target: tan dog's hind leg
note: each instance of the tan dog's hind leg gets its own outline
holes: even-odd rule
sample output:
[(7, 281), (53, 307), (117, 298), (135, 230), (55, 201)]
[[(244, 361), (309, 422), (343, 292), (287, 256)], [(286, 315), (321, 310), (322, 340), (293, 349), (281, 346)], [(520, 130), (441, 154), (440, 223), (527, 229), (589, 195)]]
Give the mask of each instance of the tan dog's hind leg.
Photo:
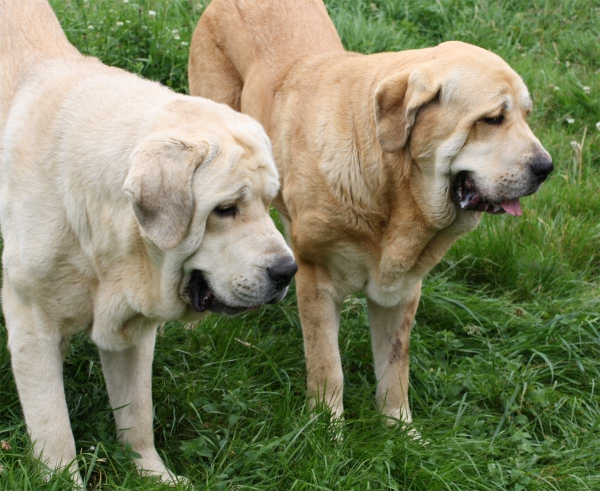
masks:
[(28, 430), (36, 456), (51, 469), (58, 469), (70, 465), (70, 471), (76, 484), (82, 484), (76, 459), (76, 449), (70, 423), (63, 382), (63, 361), (68, 345), (59, 332), (58, 327), (48, 320), (36, 307), (18, 300), (7, 285), (5, 276), (5, 285), (3, 289), (3, 306), (9, 338), (9, 348), (11, 353), (12, 367)]
[(304, 263), (299, 263), (299, 269), (296, 275), (296, 282), (299, 310), (303, 333), (307, 370), (307, 385), (309, 405), (313, 408), (317, 402), (323, 402), (331, 409), (332, 417), (336, 419), (340, 418), (343, 412), (343, 376), (338, 339), (341, 305), (319, 281), (326, 275), (315, 266)]
[(412, 417), (409, 405), (408, 393), (409, 383), (409, 348), (410, 334), (420, 296), (420, 282), (412, 295), (396, 306), (388, 308), (382, 307), (368, 300), (368, 308), (377, 383), (377, 399), (379, 407), (383, 414), (407, 423), (412, 423)]
[(192, 46), (190, 50), (188, 71), (189, 77), (190, 94), (196, 96), (207, 97), (217, 102), (226, 104), (237, 111), (241, 111), (241, 97), (243, 85), (242, 77), (234, 66), (224, 55), (211, 35), (211, 30), (207, 16), (202, 16), (194, 32)]
[(151, 380), (153, 356), (156, 334), (156, 327), (149, 327), (145, 333), (138, 338), (135, 346), (121, 351), (111, 351), (99, 348), (101, 361), (112, 408), (113, 408), (119, 439), (130, 444), (133, 450), (142, 456), (134, 462), (141, 474), (160, 476), (165, 481), (175, 481), (175, 477), (165, 466), (154, 446), (153, 423), (152, 392)]

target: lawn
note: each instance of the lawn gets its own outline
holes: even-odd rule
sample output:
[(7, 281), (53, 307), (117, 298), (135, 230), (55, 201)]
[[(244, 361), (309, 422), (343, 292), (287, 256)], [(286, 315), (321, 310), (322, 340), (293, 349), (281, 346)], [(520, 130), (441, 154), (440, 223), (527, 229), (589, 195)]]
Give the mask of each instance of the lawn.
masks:
[[(346, 378), (346, 421), (339, 441), (324, 412), (308, 413), (305, 402), (302, 337), (293, 291), (284, 303), (231, 319), (214, 316), (197, 326), (166, 325), (158, 338), (154, 367), (155, 439), (158, 450), (175, 472), (187, 476), (198, 490), (463, 490), (600, 490), (600, 0), (330, 0), (326, 3), (347, 49), (367, 53), (425, 47), (451, 38), (476, 44), (500, 54), (522, 75), (534, 99), (531, 127), (555, 159), (556, 170), (539, 193), (523, 201), (524, 217), (485, 216), (478, 229), (459, 241), (426, 280), (411, 343), (411, 402), (416, 426), (425, 440), (413, 441), (400, 429), (383, 425), (374, 405), (375, 383), (364, 299), (355, 296), (344, 304), (340, 341)], [(166, 84), (178, 91), (186, 92), (188, 43), (204, 4), (192, 1), (53, 0), (53, 6), (71, 41), (83, 52)], [(81, 465), (89, 490), (171, 489), (135, 474), (132, 451), (119, 445), (95, 346), (83, 335), (75, 338), (65, 366), (67, 397)], [(12, 376), (5, 329), (0, 327), (0, 490), (64, 490), (70, 487), (61, 475), (46, 483), (34, 464)]]

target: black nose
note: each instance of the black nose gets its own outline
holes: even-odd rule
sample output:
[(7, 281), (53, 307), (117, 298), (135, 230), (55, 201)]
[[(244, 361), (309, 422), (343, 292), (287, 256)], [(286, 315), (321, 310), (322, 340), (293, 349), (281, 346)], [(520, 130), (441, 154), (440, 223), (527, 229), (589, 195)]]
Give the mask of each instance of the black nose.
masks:
[(273, 265), (267, 268), (267, 272), (270, 278), (275, 282), (277, 287), (281, 289), (289, 285), (298, 268), (296, 263), (292, 257), (285, 257), (279, 260)]
[(545, 181), (554, 168), (554, 166), (551, 157), (547, 153), (543, 153), (536, 156), (530, 164), (531, 169), (533, 173), (541, 182)]

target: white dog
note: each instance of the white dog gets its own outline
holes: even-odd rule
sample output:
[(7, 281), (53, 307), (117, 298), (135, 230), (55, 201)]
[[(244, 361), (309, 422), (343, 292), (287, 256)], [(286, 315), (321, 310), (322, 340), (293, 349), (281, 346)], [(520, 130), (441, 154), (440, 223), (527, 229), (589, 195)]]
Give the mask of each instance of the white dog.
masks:
[(225, 106), (203, 99), (175, 94), (167, 88), (81, 55), (66, 39), (50, 6), (43, 0), (0, 0), (0, 222), (4, 241), (2, 298), (14, 374), (35, 453), (52, 468), (70, 465), (78, 481), (76, 453), (64, 392), (62, 366), (70, 336), (85, 329), (98, 346), (120, 437), (142, 456), (136, 463), (140, 470), (167, 480), (173, 479), (154, 447), (152, 422), (151, 367), (157, 326), (168, 320), (196, 320), (209, 311), (231, 314), (283, 298), (296, 269), (293, 256), (268, 215), (269, 203), (278, 194), (279, 182), (268, 139), (261, 125)]

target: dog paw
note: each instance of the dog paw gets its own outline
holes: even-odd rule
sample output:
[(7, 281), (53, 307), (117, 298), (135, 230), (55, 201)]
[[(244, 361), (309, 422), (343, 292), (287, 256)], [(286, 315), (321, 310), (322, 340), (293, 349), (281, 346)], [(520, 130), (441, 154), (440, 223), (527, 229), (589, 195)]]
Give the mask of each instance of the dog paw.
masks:
[(156, 464), (153, 469), (144, 468), (137, 470), (141, 476), (152, 478), (156, 478), (160, 481), (173, 487), (179, 486), (183, 486), (183, 489), (194, 489), (187, 477), (177, 475), (173, 473), (165, 467), (161, 468)]
[(172, 487), (179, 486), (183, 486), (184, 489), (189, 490), (193, 490), (195, 489), (191, 482), (187, 477), (176, 475), (169, 473), (170, 478), (163, 478), (162, 481), (172, 486)]
[(78, 491), (84, 489), (84, 483), (77, 463), (75, 460), (66, 466), (59, 465), (55, 468), (51, 468), (46, 463), (40, 463), (41, 467), (40, 469), (41, 477), (44, 481), (49, 483), (52, 479), (58, 476), (63, 482), (63, 489), (68, 490), (74, 490)]
[(384, 414), (383, 416), (385, 424), (391, 427), (395, 427), (399, 426), (400, 430), (410, 439), (421, 444), (426, 445), (429, 443), (429, 440), (423, 439), (420, 433), (414, 426), (412, 420), (407, 421), (401, 418), (399, 420), (398, 416), (402, 414), (400, 411), (396, 411), (392, 414)]
[(187, 477), (176, 475), (168, 471), (161, 474), (147, 472), (141, 473), (141, 475), (150, 478), (156, 479), (162, 483), (167, 485), (173, 488), (184, 490), (194, 490), (195, 488)]
[(420, 432), (416, 429), (414, 427), (412, 423), (401, 423), (401, 429), (408, 438), (413, 441), (422, 445), (427, 445), (431, 442), (428, 440), (423, 438)]
[(334, 420), (333, 416), (329, 424), (329, 433), (331, 441), (335, 444), (339, 444), (343, 443), (344, 439), (345, 422), (343, 416), (337, 416)]

